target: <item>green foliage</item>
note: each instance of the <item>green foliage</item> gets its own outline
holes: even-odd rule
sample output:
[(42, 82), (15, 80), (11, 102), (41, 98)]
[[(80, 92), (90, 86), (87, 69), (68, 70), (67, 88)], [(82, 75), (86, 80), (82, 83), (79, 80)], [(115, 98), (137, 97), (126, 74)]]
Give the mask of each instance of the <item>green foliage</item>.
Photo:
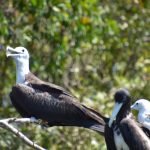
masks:
[[(4, 46), (0, 53), (0, 112), (0, 118), (5, 118), (13, 116), (18, 116), (18, 114), (11, 104), (8, 95), (12, 85), (15, 84), (15, 66), (12, 60), (6, 58), (5, 51), (7, 45), (14, 47), (22, 45), (27, 48), (31, 55), (30, 64), (32, 72), (42, 79), (58, 84), (70, 90), (73, 94), (77, 96), (82, 103), (93, 108), (98, 111), (106, 115), (110, 115), (113, 104), (113, 95), (116, 89), (123, 87), (127, 88), (131, 91), (134, 101), (138, 98), (150, 98), (150, 48), (149, 37), (150, 33), (149, 18), (149, 1), (131, 0), (126, 1), (92, 0), (42, 0), (21, 1), (15, 0), (10, 0), (6, 1), (2, 0), (0, 7), (0, 44)], [(88, 150), (106, 149), (103, 137), (93, 132), (86, 129), (73, 128), (53, 127), (46, 130), (34, 125), (19, 126), (26, 135), (44, 147), (54, 150), (65, 149)], [(25, 145), (13, 135), (3, 130), (0, 130), (0, 149), (31, 149)]]

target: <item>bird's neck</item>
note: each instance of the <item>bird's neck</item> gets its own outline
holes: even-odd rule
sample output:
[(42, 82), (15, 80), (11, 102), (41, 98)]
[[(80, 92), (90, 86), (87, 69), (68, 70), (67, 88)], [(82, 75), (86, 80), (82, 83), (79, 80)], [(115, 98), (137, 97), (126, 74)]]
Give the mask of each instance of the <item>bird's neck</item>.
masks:
[(138, 120), (139, 122), (143, 122), (145, 120), (145, 116), (148, 114), (150, 114), (150, 109), (149, 111), (150, 106), (149, 108), (143, 108), (139, 110), (138, 116)]
[(25, 81), (25, 75), (29, 73), (30, 72), (29, 69), (29, 59), (28, 61), (26, 60), (27, 61), (17, 62), (16, 63), (16, 83), (24, 83)]
[(150, 113), (150, 105), (148, 104), (142, 108), (141, 107), (138, 111), (141, 113)]
[(119, 112), (121, 113), (118, 113), (116, 120), (118, 122), (119, 122), (124, 118), (130, 116), (131, 111), (130, 107), (130, 103), (128, 103), (124, 105), (121, 109), (122, 111)]
[(138, 116), (138, 120), (141, 124), (144, 120), (145, 118), (145, 112), (143, 111), (139, 111)]

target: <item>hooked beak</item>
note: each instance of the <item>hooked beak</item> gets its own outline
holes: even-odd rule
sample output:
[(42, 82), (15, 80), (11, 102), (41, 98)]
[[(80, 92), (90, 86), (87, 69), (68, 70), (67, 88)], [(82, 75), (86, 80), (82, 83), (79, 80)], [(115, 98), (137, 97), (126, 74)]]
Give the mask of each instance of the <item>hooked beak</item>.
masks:
[(134, 102), (133, 106), (132, 104), (130, 108), (133, 109), (137, 110), (136, 105)]
[(116, 102), (112, 112), (112, 114), (110, 118), (109, 122), (108, 126), (109, 124), (109, 127), (111, 127), (113, 122), (116, 118), (117, 115), (121, 108), (123, 104), (124, 103), (118, 103)]
[(6, 51), (6, 55), (7, 57), (12, 56), (18, 56), (19, 54), (19, 52), (13, 48), (9, 46), (7, 46)]
[(134, 103), (133, 106), (132, 104), (130, 108), (133, 109), (134, 109)]

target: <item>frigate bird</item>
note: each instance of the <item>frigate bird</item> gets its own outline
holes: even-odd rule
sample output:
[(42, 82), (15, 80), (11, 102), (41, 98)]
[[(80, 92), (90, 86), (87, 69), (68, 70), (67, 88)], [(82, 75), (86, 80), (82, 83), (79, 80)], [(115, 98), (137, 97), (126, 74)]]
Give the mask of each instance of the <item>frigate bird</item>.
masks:
[(124, 89), (120, 89), (122, 90), (118, 90), (115, 94), (115, 105), (110, 118), (108, 124), (105, 125), (105, 139), (107, 147), (108, 150), (150, 150), (150, 140), (143, 131), (138, 125), (136, 121), (132, 118), (132, 115), (130, 110), (130, 106), (131, 100), (130, 95), (128, 91)]
[(108, 150), (124, 150), (131, 149), (142, 150), (140, 149), (146, 150), (150, 149), (150, 145), (148, 137), (146, 135), (136, 123), (133, 119), (130, 118), (130, 98), (129, 93), (125, 90), (120, 90), (115, 94), (116, 106), (113, 113), (110, 119), (105, 117), (96, 111), (78, 102), (77, 99), (68, 92), (63, 88), (54, 84), (45, 82), (41, 80), (31, 73), (29, 69), (29, 54), (27, 50), (23, 47), (18, 47), (14, 49), (8, 46), (6, 52), (7, 56), (13, 57), (16, 63), (16, 85), (13, 86), (11, 91), (10, 96), (12, 103), (18, 112), (24, 117), (34, 117), (37, 119), (41, 119), (46, 122), (47, 122), (48, 126), (72, 126), (83, 127), (91, 129), (100, 133), (105, 136), (105, 138)]
[(131, 109), (134, 109), (139, 111), (138, 116), (138, 122), (142, 124), (143, 126), (149, 130), (150, 130), (150, 101), (149, 101), (145, 99), (140, 99), (136, 101), (131, 107)]
[(88, 128), (97, 131), (102, 134), (104, 134), (104, 129), (105, 121), (108, 119), (103, 116), (97, 112), (83, 105), (77, 101), (76, 97), (73, 96), (67, 91), (63, 88), (57, 85), (50, 83), (45, 82), (41, 80), (31, 73), (29, 69), (29, 54), (26, 48), (22, 47), (18, 47), (14, 48), (8, 46), (6, 50), (6, 56), (11, 57), (15, 60), (16, 64), (16, 83), (17, 84), (12, 87), (12, 91), (10, 92), (10, 96), (12, 103), (18, 112), (24, 117), (34, 117), (34, 118), (43, 120), (43, 122), (47, 123), (48, 126), (75, 126)]

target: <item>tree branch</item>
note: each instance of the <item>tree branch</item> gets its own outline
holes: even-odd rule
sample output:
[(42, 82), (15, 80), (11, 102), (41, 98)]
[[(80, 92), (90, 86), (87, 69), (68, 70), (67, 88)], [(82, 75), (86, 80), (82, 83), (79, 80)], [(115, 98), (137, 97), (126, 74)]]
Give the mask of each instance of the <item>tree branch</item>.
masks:
[(34, 123), (38, 124), (39, 122), (38, 120), (31, 118), (6, 118), (8, 119), (4, 119), (0, 120), (0, 127), (4, 128), (5, 129), (6, 129), (14, 134), (21, 139), (23, 139), (21, 140), (29, 146), (37, 150), (47, 150), (43, 148), (38, 145), (25, 136), (24, 134), (11, 125), (9, 124), (12, 123)]

